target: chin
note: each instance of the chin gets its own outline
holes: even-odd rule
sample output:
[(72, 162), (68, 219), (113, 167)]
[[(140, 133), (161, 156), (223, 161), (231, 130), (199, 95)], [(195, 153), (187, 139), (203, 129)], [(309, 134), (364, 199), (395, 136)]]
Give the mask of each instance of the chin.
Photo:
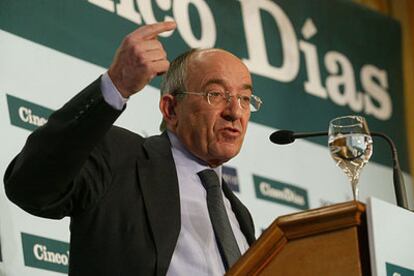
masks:
[(216, 150), (214, 155), (218, 157), (219, 157), (220, 160), (223, 160), (222, 164), (223, 163), (228, 161), (234, 157), (239, 153), (240, 148), (238, 147), (233, 146), (231, 147), (221, 147), (217, 149)]

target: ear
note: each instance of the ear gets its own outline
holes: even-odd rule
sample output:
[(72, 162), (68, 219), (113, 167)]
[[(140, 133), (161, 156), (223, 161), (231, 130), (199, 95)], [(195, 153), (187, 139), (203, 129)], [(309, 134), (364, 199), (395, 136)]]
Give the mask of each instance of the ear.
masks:
[(161, 97), (159, 104), (159, 108), (163, 116), (163, 120), (166, 122), (167, 128), (168, 129), (174, 130), (176, 125), (177, 125), (178, 120), (176, 114), (176, 110), (177, 102), (175, 98), (175, 97), (170, 94), (166, 94)]

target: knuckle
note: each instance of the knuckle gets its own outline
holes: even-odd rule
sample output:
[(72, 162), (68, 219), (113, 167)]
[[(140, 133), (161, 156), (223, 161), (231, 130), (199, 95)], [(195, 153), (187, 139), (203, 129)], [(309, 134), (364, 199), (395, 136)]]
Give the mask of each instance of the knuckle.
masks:
[(152, 73), (153, 69), (150, 62), (143, 62), (141, 65), (142, 69), (146, 72), (148, 73)]
[(123, 44), (128, 45), (134, 44), (133, 43), (133, 38), (131, 34), (130, 34), (126, 36), (123, 41)]
[(157, 30), (155, 24), (148, 25), (149, 28), (148, 28), (151, 33), (157, 32), (155, 31)]
[(157, 48), (164, 50), (163, 47), (162, 43), (157, 39), (155, 39), (154, 42)]
[(163, 59), (166, 59), (167, 58), (167, 54), (165, 50), (163, 49), (161, 49), (161, 55)]
[(140, 45), (134, 45), (133, 48), (133, 52), (135, 57), (139, 60), (144, 60), (144, 52), (142, 48), (141, 49)]
[(163, 61), (165, 62), (160, 63), (158, 68), (158, 72), (166, 72), (169, 68), (170, 63), (167, 61)]

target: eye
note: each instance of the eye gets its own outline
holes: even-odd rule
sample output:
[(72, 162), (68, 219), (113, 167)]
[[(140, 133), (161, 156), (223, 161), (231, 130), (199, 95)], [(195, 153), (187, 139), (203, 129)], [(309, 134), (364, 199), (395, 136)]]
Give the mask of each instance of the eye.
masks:
[(207, 95), (212, 99), (218, 98), (223, 96), (223, 93), (219, 91), (209, 91), (208, 90)]
[(240, 96), (240, 101), (244, 104), (250, 104), (251, 98), (250, 96)]

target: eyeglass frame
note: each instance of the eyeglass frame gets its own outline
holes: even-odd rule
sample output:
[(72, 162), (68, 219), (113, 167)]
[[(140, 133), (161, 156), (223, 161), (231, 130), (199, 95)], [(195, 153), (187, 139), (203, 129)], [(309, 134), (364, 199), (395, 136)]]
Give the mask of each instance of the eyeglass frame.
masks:
[[(260, 97), (257, 96), (252, 94), (248, 96), (246, 95), (241, 95), (239, 94), (233, 95), (228, 91), (220, 92), (222, 91), (210, 91), (202, 92), (182, 91), (176, 91), (170, 94), (174, 95), (172, 96), (179, 95), (186, 95), (184, 94), (195, 95), (204, 96), (207, 98), (207, 102), (212, 106), (216, 106), (210, 101), (210, 97), (215, 96), (211, 94), (217, 93), (219, 95), (214, 95), (217, 96), (221, 96), (226, 101), (226, 105), (230, 103), (232, 97), (236, 97), (239, 107), (243, 110), (250, 110), (251, 112), (255, 112), (259, 111), (261, 106), (263, 102)], [(241, 100), (243, 98), (249, 98), (249, 108), (247, 109), (242, 107)], [(251, 99), (255, 99), (253, 100), (258, 104), (256, 105), (252, 104), (252, 103)]]

